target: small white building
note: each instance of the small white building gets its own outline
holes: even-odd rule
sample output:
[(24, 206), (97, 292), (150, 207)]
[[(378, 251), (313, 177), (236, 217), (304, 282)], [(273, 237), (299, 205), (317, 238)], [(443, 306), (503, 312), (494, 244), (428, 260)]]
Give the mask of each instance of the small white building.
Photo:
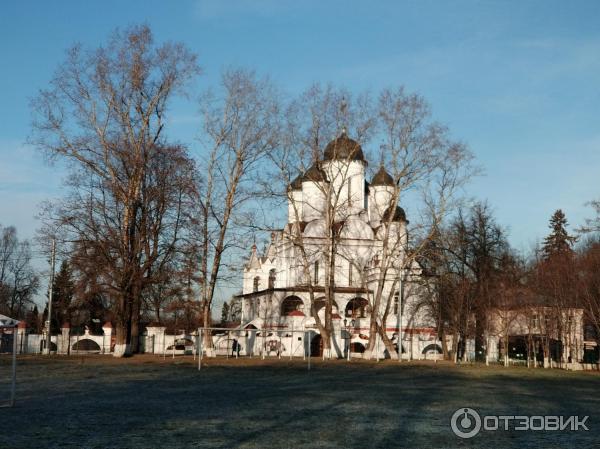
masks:
[(511, 307), (490, 309), (487, 316), (488, 324), (486, 332), (486, 343), (489, 347), (489, 359), (493, 361), (497, 360), (506, 363), (524, 363), (528, 362), (547, 367), (557, 365), (565, 366), (577, 369), (582, 368), (586, 358), (586, 351), (596, 351), (596, 340), (586, 340), (585, 331), (584, 310), (580, 308), (565, 307), (558, 310), (546, 304), (538, 298), (535, 302), (523, 300), (517, 305)]
[[(250, 343), (241, 342), (242, 350), (256, 352), (275, 350), (284, 354), (303, 355), (308, 351), (318, 357), (322, 352), (322, 341), (313, 312), (324, 316), (325, 296), (325, 260), (322, 249), (327, 242), (326, 233), (332, 229), (326, 225), (327, 193), (336, 206), (328, 209), (335, 212), (336, 251), (334, 297), (332, 319), (332, 338), (333, 356), (345, 357), (349, 349), (357, 355), (363, 352), (369, 340), (369, 324), (371, 313), (382, 315), (388, 298), (394, 298), (386, 323), (387, 336), (397, 345), (401, 320), (404, 356), (417, 358), (436, 357), (441, 353), (441, 346), (437, 341), (434, 323), (425, 312), (418, 282), (423, 273), (416, 262), (407, 267), (403, 264), (408, 240), (406, 213), (400, 206), (390, 204), (394, 191), (394, 181), (382, 164), (369, 183), (366, 179), (367, 162), (360, 145), (344, 133), (328, 144), (322, 158), (290, 184), (288, 192), (288, 218), (284, 227), (271, 235), (271, 241), (261, 255), (254, 244), (243, 272), (242, 311), (243, 327), (253, 331)], [(389, 232), (392, 264), (385, 278), (381, 311), (373, 311), (372, 306), (381, 266), (384, 236), (389, 215), (392, 214)], [(382, 358), (388, 355), (382, 343), (376, 342), (377, 355)], [(403, 314), (399, 321), (398, 309), (401, 295)], [(311, 304), (311, 283), (315, 302)], [(302, 257), (301, 246), (307, 256)], [(302, 246), (297, 244), (301, 236)]]

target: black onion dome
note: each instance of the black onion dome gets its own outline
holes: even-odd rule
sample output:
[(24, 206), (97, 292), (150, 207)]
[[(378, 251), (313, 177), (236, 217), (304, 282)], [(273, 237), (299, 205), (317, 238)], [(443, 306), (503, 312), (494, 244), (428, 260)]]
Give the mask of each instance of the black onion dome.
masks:
[[(395, 222), (404, 221), (402, 222), (407, 222), (406, 218), (406, 214), (404, 210), (404, 209), (399, 206), (398, 205), (395, 209), (394, 214), (391, 221)], [(389, 220), (390, 214), (393, 209), (393, 207), (388, 207), (385, 211), (383, 215), (383, 221), (385, 221)]]
[(362, 149), (359, 143), (347, 136), (346, 132), (342, 132), (340, 136), (329, 143), (326, 147), (324, 153), (324, 160), (346, 160), (366, 162)]
[(327, 178), (325, 173), (319, 166), (318, 162), (315, 162), (304, 174), (302, 177), (302, 182), (310, 181), (315, 182), (327, 182)]
[(289, 188), (291, 190), (301, 190), (302, 188), (302, 178), (303, 178), (302, 174), (300, 174), (290, 183)]
[(374, 176), (371, 182), (371, 185), (376, 186), (394, 186), (394, 181), (392, 177), (385, 169), (382, 164), (378, 172)]

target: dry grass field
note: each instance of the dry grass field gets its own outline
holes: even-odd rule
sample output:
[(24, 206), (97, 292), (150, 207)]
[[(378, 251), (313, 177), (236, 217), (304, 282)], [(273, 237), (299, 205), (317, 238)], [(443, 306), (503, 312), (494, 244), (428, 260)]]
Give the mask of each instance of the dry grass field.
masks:
[[(310, 372), (301, 360), (205, 360), (201, 372), (190, 357), (168, 358), (141, 356), (119, 360), (106, 356), (58, 357), (21, 357), (18, 362), (18, 386), (16, 407), (0, 409), (0, 448), (169, 448), (184, 447), (207, 448), (383, 448), (406, 447), (430, 448), (453, 447), (537, 448), (550, 447), (600, 447), (600, 377), (597, 373), (534, 369), (472, 366), (425, 362), (398, 363), (393, 361), (378, 362), (314, 361)], [(450, 417), (459, 407), (471, 407), (483, 414), (506, 415), (587, 415), (589, 431), (535, 432), (483, 431), (472, 439), (462, 440), (453, 434), (450, 427)], [(0, 394), (7, 394), (8, 357), (0, 357)]]

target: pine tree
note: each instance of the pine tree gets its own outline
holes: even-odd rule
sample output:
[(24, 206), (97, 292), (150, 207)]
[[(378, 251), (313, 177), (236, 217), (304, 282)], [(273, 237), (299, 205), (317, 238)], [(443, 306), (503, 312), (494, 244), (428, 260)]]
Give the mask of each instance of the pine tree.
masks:
[(224, 302), (222, 307), (221, 320), (221, 324), (224, 324), (229, 321), (229, 304), (226, 302)]
[[(71, 312), (70, 308), (74, 293), (74, 283), (72, 277), (72, 272), (69, 263), (66, 261), (62, 261), (59, 272), (56, 275), (54, 279), (53, 290), (53, 295), (52, 328), (53, 332), (58, 332), (62, 324), (66, 322), (70, 322)], [(44, 313), (47, 317), (47, 306)]]
[(31, 330), (34, 333), (40, 333), (40, 324), (39, 313), (37, 305), (33, 305), (35, 306), (27, 313), (26, 318), (27, 328)]
[(576, 237), (569, 235), (566, 229), (568, 223), (564, 213), (560, 208), (553, 215), (550, 220), (549, 227), (551, 229), (551, 233), (545, 238), (542, 250), (544, 258), (546, 260), (558, 255), (569, 255), (573, 253), (572, 247), (576, 240)]

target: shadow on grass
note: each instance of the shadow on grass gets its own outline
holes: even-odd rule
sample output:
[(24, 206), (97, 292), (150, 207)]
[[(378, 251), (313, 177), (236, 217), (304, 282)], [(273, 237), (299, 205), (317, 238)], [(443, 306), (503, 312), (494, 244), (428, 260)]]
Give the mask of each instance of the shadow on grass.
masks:
[[(256, 448), (341, 447), (346, 448), (391, 447), (589, 447), (595, 444), (600, 377), (559, 371), (470, 367), (456, 367), (444, 364), (347, 363), (342, 361), (315, 364), (309, 373), (301, 362), (275, 362), (241, 367), (233, 360), (229, 365), (209, 362), (199, 373), (193, 364), (176, 364), (154, 360), (149, 363), (104, 363), (101, 358), (88, 358), (79, 363), (74, 359), (30, 360), (21, 363), (17, 408), (1, 411), (0, 447), (117, 447), (130, 448), (165, 447)], [(590, 432), (483, 432), (471, 440), (460, 440), (450, 431), (450, 417), (459, 407), (473, 407), (483, 414), (528, 415), (589, 415)]]

